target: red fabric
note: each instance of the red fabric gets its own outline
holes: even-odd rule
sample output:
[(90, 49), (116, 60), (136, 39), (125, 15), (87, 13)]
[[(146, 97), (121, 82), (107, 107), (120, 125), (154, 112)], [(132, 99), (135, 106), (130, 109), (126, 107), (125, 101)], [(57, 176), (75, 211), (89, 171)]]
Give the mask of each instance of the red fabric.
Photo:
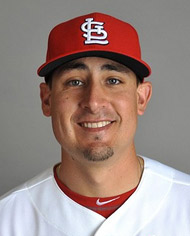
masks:
[[(123, 59), (117, 62), (124, 63), (131, 58), (136, 69), (139, 74), (142, 69), (142, 78), (147, 76), (152, 72), (148, 64), (141, 60), (141, 52), (140, 48), (139, 39), (136, 30), (129, 24), (125, 22), (108, 15), (100, 13), (93, 13), (77, 17), (68, 21), (62, 23), (56, 26), (51, 32), (49, 36), (47, 54), (46, 61), (38, 70), (38, 74), (41, 76), (45, 76), (51, 71), (62, 64), (68, 61), (78, 58), (82, 56), (75, 57), (76, 54), (81, 53), (88, 52), (94, 52), (99, 51), (103, 57), (110, 57), (103, 52), (107, 52), (114, 53), (122, 55)], [(102, 40), (100, 39), (97, 41), (105, 41), (107, 44), (93, 43), (86, 43), (87, 35), (90, 34), (91, 38), (96, 37), (100, 38), (104, 36), (106, 32), (106, 38)], [(90, 18), (93, 21), (89, 25), (85, 25)], [(88, 31), (87, 27), (90, 27), (90, 31)], [(89, 57), (91, 54), (89, 53)], [(112, 56), (110, 59), (114, 57)]]
[[(106, 218), (108, 217), (118, 209), (130, 196), (134, 193), (137, 188), (137, 187), (123, 194), (115, 196), (103, 198), (93, 197), (89, 197), (83, 196), (72, 191), (66, 186), (62, 183), (58, 177), (56, 171), (56, 167), (58, 166), (57, 164), (54, 168), (54, 176), (57, 183), (61, 190), (70, 198), (74, 201), (83, 206), (94, 211), (103, 216)], [(114, 200), (110, 202), (102, 205), (97, 205), (97, 201), (101, 202), (99, 203), (105, 202), (110, 200)]]

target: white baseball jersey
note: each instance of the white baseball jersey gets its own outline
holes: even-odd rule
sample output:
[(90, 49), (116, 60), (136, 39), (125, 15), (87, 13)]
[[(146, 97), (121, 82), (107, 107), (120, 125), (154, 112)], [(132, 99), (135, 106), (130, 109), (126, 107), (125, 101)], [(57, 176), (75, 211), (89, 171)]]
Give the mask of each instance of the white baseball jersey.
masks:
[(143, 157), (145, 162), (144, 172), (140, 183), (134, 194), (117, 210), (107, 219), (100, 215), (78, 204), (65, 195), (60, 189), (56, 183), (53, 172), (53, 168), (46, 171), (0, 199), (0, 236), (190, 236), (190, 176), (173, 169), (153, 160)]

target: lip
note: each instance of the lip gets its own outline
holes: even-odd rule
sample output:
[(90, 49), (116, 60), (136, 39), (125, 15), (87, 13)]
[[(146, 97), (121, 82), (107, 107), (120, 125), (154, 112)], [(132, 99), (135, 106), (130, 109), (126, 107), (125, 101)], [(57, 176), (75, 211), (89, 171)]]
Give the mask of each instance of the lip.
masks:
[(102, 131), (107, 129), (112, 125), (114, 121), (106, 120), (102, 120), (104, 121), (85, 121), (78, 123), (81, 128), (87, 131), (94, 132)]

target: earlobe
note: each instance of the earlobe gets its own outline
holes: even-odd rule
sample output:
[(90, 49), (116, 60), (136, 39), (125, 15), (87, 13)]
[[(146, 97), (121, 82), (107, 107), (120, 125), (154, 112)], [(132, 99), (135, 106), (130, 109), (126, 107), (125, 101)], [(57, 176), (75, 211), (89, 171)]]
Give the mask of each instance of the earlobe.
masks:
[(143, 115), (146, 109), (148, 103), (151, 97), (152, 93), (152, 84), (149, 82), (144, 82), (138, 86), (137, 91), (137, 96), (138, 94), (137, 101), (137, 109), (138, 115)]
[(51, 95), (51, 91), (49, 87), (46, 83), (41, 83), (40, 86), (40, 93), (41, 103), (43, 114), (48, 117), (51, 116), (51, 104), (50, 99)]

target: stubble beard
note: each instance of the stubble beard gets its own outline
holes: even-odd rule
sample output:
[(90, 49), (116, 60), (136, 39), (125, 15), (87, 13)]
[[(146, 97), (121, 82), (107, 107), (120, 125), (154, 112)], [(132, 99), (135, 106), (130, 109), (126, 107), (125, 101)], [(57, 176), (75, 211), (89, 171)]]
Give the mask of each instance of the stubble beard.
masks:
[(89, 161), (95, 162), (99, 162), (107, 160), (114, 155), (114, 153), (113, 148), (106, 146), (102, 147), (95, 147), (97, 148), (93, 147), (89, 148), (83, 151), (83, 154), (84, 158), (88, 160)]
[(102, 143), (102, 137), (100, 135), (96, 135), (93, 137), (94, 143), (95, 141), (94, 145), (91, 146), (91, 145), (82, 151), (83, 155), (85, 159), (91, 162), (99, 162), (107, 160), (114, 155), (114, 151), (113, 148), (108, 145)]

